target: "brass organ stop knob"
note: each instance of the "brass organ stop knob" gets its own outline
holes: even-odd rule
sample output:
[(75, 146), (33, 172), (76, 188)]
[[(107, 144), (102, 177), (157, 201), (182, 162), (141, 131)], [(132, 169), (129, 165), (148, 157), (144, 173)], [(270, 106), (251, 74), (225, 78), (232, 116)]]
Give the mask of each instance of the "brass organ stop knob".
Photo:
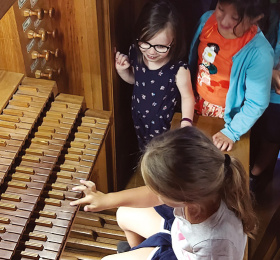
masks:
[(35, 78), (40, 78), (44, 77), (50, 79), (52, 79), (53, 73), (52, 75), (52, 71), (51, 71), (48, 73), (44, 73), (40, 70), (36, 70), (35, 73)]
[(43, 58), (47, 59), (46, 60), (47, 62), (50, 58), (50, 52), (48, 51), (44, 51), (42, 54), (36, 51), (33, 51), (31, 54), (32, 59)]
[(50, 51), (51, 54), (55, 56), (54, 57), (58, 58), (60, 56), (61, 52), (58, 48), (53, 51)]
[(54, 38), (56, 38), (58, 33), (57, 30), (57, 29), (52, 30), (54, 31), (47, 31), (47, 34), (50, 35)]
[(49, 15), (50, 18), (53, 18), (55, 14), (55, 9), (53, 8), (48, 9), (50, 10), (44, 10), (44, 13)]
[(37, 9), (33, 11), (34, 10), (28, 9), (24, 10), (24, 16), (27, 17), (33, 16), (37, 16), (38, 19), (41, 20), (44, 18), (44, 10), (40, 8), (41, 9)]
[(40, 29), (38, 33), (34, 32), (35, 31), (30, 30), (27, 35), (29, 39), (36, 38), (41, 38), (41, 39), (43, 42), (47, 40), (47, 35), (48, 35), (46, 31), (44, 29)]
[(45, 71), (49, 73), (50, 72), (52, 72), (58, 75), (62, 74), (61, 73), (61, 68), (56, 69), (50, 68), (46, 68), (46, 70)]

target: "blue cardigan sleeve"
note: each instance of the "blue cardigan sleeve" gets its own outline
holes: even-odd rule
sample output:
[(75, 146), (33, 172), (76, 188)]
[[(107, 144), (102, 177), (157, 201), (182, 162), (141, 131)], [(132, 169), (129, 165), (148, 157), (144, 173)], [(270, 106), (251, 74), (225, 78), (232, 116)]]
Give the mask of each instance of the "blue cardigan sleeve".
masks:
[(258, 40), (257, 44), (255, 44), (253, 48), (246, 47), (244, 51), (237, 56), (233, 63), (231, 74), (229, 91), (227, 95), (226, 104), (225, 115), (224, 119), (226, 123), (225, 128), (220, 131), (234, 141), (239, 140), (242, 135), (248, 132), (267, 107), (269, 103), (273, 64), (273, 50), (269, 44), (261, 33)]

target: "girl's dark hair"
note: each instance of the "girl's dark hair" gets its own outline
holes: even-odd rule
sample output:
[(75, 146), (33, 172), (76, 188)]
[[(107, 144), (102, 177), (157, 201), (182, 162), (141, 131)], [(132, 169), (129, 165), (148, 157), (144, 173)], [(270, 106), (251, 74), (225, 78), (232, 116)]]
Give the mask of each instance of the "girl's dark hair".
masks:
[[(267, 16), (269, 12), (270, 0), (219, 0), (218, 3), (222, 4), (224, 3), (229, 4), (233, 4), (236, 8), (238, 15), (239, 19), (237, 24), (235, 28), (241, 23), (246, 15), (249, 19), (253, 19), (263, 14), (265, 18)], [(259, 22), (260, 24), (261, 22), (262, 18)]]
[[(137, 20), (135, 28), (135, 38), (144, 41), (148, 41), (152, 39), (156, 34), (170, 25), (174, 35), (172, 46), (169, 52), (170, 60), (180, 60), (184, 58), (186, 54), (186, 46), (184, 34), (183, 23), (181, 15), (177, 9), (171, 1), (167, 0), (151, 0), (144, 6)], [(142, 54), (136, 42), (138, 56), (138, 60), (141, 64), (142, 60)]]
[(152, 139), (147, 146), (141, 162), (141, 169), (144, 180), (149, 187), (157, 193), (172, 200), (181, 202), (200, 203), (212, 197), (222, 199), (226, 204), (229, 209), (233, 211), (238, 218), (242, 221), (244, 230), (246, 234), (252, 237), (257, 228), (257, 219), (254, 212), (249, 189), (249, 185), (245, 170), (239, 161), (233, 157), (225, 164), (225, 156), (201, 131), (194, 127), (186, 127), (173, 130), (171, 130)]

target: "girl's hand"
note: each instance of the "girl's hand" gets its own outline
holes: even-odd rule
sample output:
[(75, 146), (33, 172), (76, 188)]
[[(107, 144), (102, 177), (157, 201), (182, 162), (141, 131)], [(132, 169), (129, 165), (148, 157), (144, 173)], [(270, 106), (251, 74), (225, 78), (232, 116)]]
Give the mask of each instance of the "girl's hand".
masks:
[(127, 55), (122, 54), (119, 52), (117, 52), (115, 58), (115, 66), (117, 71), (120, 71), (128, 69), (130, 66), (129, 60)]
[(220, 132), (218, 132), (212, 137), (214, 145), (219, 149), (222, 151), (230, 151), (233, 147), (234, 142), (229, 138), (222, 133)]
[(77, 191), (82, 191), (85, 195), (85, 197), (77, 200), (75, 201), (70, 202), (70, 205), (73, 206), (83, 204), (90, 204), (84, 207), (84, 211), (100, 211), (106, 209), (106, 194), (103, 193), (96, 190), (96, 186), (94, 182), (81, 180), (80, 181), (82, 185), (74, 187), (72, 190)]
[(272, 79), (272, 84), (274, 88), (276, 93), (280, 95), (280, 71), (278, 70), (273, 70)]

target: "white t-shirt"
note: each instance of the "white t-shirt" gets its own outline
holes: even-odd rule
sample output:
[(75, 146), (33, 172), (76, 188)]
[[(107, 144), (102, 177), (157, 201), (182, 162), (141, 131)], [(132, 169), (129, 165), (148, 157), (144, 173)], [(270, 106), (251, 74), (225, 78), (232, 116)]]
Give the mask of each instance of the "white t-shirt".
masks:
[(178, 260), (242, 260), (247, 240), (247, 236), (243, 231), (243, 226), (241, 220), (237, 218), (233, 212), (227, 208), (226, 204), (222, 201), (218, 211), (203, 222), (198, 224), (192, 224), (184, 218), (184, 208), (175, 208), (174, 211), (175, 219), (172, 225), (171, 232), (173, 250)]

